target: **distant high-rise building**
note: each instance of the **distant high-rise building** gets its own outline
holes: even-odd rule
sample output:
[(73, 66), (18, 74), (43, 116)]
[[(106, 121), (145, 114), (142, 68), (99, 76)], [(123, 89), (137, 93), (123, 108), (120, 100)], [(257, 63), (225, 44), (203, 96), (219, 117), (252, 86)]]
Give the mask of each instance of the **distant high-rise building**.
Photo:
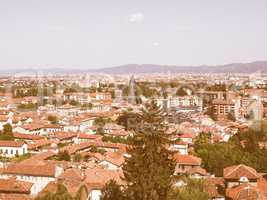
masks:
[(135, 92), (136, 82), (134, 76), (132, 75), (129, 82), (129, 88), (128, 101), (129, 103), (134, 104), (136, 103), (136, 99)]

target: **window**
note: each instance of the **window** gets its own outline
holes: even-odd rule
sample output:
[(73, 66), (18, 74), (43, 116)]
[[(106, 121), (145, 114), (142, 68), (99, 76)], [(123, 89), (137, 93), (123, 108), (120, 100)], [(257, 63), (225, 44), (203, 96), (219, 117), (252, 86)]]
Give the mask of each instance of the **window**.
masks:
[(11, 154), (13, 154), (13, 149), (11, 149)]

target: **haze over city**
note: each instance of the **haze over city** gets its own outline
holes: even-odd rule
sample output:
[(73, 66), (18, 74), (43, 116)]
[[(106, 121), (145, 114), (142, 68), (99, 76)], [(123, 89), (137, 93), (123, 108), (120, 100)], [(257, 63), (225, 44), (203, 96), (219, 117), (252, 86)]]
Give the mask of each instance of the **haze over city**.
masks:
[(267, 43), (267, 2), (263, 0), (226, 0), (222, 1), (214, 0), (203, 0), (199, 1), (187, 0), (153, 1), (131, 0), (114, 0), (110, 1), (98, 0), (67, 0), (0, 0), (0, 67), (5, 69), (34, 67), (39, 68), (55, 67), (66, 68), (77, 68), (88, 69), (114, 66), (131, 63), (142, 64), (185, 65), (209, 65), (226, 64), (236, 62), (250, 62), (267, 59), (266, 47)]

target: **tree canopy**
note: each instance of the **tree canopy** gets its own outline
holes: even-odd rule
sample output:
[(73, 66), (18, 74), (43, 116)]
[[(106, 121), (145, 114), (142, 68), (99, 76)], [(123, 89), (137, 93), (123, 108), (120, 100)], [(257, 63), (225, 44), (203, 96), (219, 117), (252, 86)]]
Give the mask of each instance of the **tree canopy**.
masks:
[(49, 115), (47, 119), (49, 120), (47, 121), (49, 121), (53, 124), (57, 124), (58, 122), (58, 117), (54, 115)]
[(14, 140), (13, 131), (12, 126), (8, 123), (4, 125), (3, 126), (3, 130), (1, 135), (0, 136), (0, 140)]
[(195, 144), (195, 150), (197, 155), (202, 159), (202, 163), (205, 169), (210, 172), (215, 174), (217, 176), (222, 176), (223, 168), (233, 165), (244, 164), (252, 167), (259, 172), (267, 172), (267, 150), (263, 148), (260, 148), (259, 143), (266, 141), (266, 133), (263, 131), (257, 131), (249, 130), (247, 131), (241, 131), (231, 138), (229, 142), (225, 142), (217, 143), (212, 144), (208, 143), (208, 139), (201, 134), (199, 135)]
[(206, 191), (205, 193), (205, 186), (203, 180), (194, 179), (190, 179), (188, 178), (184, 180), (186, 185), (178, 188), (173, 188), (172, 190), (169, 194), (167, 199), (170, 200), (207, 200), (209, 199), (209, 195)]

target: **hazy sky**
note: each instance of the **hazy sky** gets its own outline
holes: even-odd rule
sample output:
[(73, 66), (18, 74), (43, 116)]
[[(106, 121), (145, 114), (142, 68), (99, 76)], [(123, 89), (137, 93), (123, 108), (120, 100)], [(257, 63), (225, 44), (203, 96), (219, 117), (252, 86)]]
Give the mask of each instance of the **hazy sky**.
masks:
[(48, 67), (89, 68), (106, 67), (131, 63), (140, 63), (182, 65), (221, 64), (235, 62), (246, 62), (260, 60), (267, 60), (267, 0), (128, 0), (0, 0), (0, 68), (29, 67)]

